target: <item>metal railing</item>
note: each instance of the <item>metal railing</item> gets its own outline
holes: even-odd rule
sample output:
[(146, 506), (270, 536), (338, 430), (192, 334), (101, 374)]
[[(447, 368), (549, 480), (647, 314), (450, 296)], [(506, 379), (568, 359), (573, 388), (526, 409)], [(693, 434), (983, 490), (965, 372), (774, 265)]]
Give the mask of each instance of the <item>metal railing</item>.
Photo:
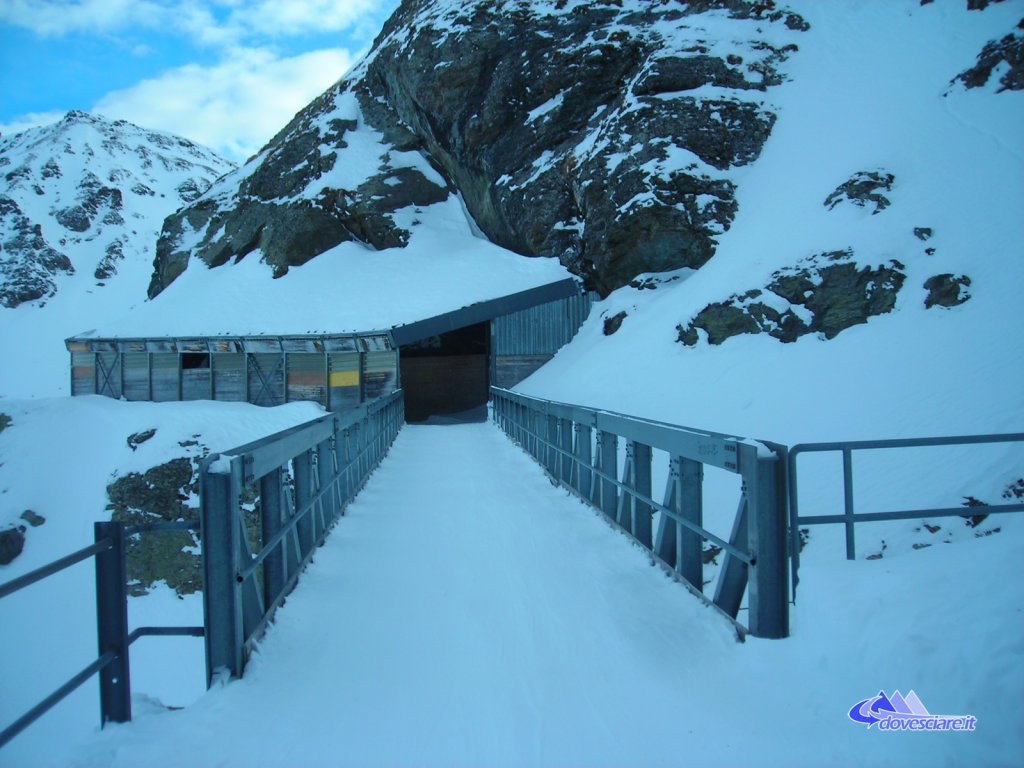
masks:
[[(856, 513), (854, 503), (853, 451), (1020, 442), (1024, 442), (1024, 433), (1007, 433), (948, 437), (836, 442), (799, 444), (789, 449), (789, 497), (791, 572), (794, 595), (797, 583), (800, 551), (799, 530), (801, 525), (840, 524), (845, 526), (846, 555), (849, 560), (856, 559), (855, 527), (857, 523), (957, 516), (964, 517), (974, 514), (991, 514), (1024, 511), (1024, 503), (988, 505), (977, 507), (927, 508), (884, 512)], [(842, 514), (803, 516), (799, 514), (798, 457), (804, 453), (838, 452), (842, 454), (844, 508)]]
[[(553, 479), (601, 512), (609, 521), (627, 533), (655, 559), (705, 601), (722, 611), (742, 631), (759, 637), (778, 638), (789, 635), (785, 489), (786, 449), (782, 446), (525, 396), (508, 390), (491, 387), (495, 422), (545, 468)], [(728, 541), (703, 527), (702, 490), (704, 464), (722, 469), (742, 477), (741, 497)], [(707, 539), (726, 553), (713, 597), (709, 599), (703, 591), (703, 544)], [(664, 451), (669, 455), (669, 477), (662, 503), (652, 497), (652, 448)], [(736, 621), (745, 592), (749, 598), (746, 627)], [(626, 439), (626, 457), (620, 476), (618, 466), (618, 439)], [(660, 511), (658, 530), (653, 531), (653, 517)]]
[(198, 527), (198, 522), (181, 521), (128, 527), (118, 522), (95, 522), (94, 527), (94, 543), (75, 552), (12, 580), (0, 586), (0, 599), (8, 596), (90, 558), (95, 557), (98, 657), (0, 732), (0, 749), (93, 676), (99, 674), (101, 727), (108, 722), (128, 722), (131, 718), (130, 657), (128, 648), (142, 636), (203, 636), (203, 627), (140, 627), (128, 633), (126, 566), (125, 557), (127, 538), (139, 533), (194, 529)]
[[(95, 543), (0, 586), (0, 599), (95, 556), (98, 657), (0, 732), (1, 748), (92, 677), (99, 674), (101, 724), (131, 720), (130, 646), (142, 636), (205, 636), (208, 686), (219, 668), (238, 677), (253, 646), (334, 523), (380, 461), (404, 422), (402, 394), (400, 390), (348, 412), (328, 415), (227, 452), (206, 457), (200, 464), (200, 520), (127, 526), (117, 522), (96, 522)], [(125, 539), (138, 533), (201, 529), (203, 556), (204, 627), (140, 627), (128, 632)], [(250, 553), (241, 500), (245, 487), (259, 485), (262, 548), (255, 556)]]
[[(251, 652), (278, 608), (295, 585), (303, 568), (387, 451), (404, 422), (403, 392), (399, 390), (349, 411), (332, 414), (229, 451), (207, 457), (200, 465), (200, 492), (203, 554), (207, 679), (208, 686), (221, 670), (239, 678)], [(259, 529), (251, 538), (260, 540), (255, 555), (250, 547), (250, 534), (242, 508), (245, 489), (258, 486)]]

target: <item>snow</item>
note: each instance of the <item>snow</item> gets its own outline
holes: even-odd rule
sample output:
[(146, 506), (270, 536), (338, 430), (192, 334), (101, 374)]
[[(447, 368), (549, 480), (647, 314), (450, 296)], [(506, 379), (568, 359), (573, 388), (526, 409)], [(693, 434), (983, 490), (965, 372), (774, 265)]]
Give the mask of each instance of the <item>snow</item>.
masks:
[[(96, 116), (71, 116), (52, 126), (33, 129), (0, 140), (0, 151), (13, 167), (28, 166), (44, 194), (40, 195), (30, 186), (9, 185), (6, 193), (17, 201), (31, 221), (39, 224), (47, 241), (70, 257), (76, 274), (55, 276), (56, 296), (40, 301), (24, 303), (13, 309), (0, 308), (0, 356), (6, 363), (0, 367), (0, 397), (30, 397), (66, 394), (69, 390), (68, 357), (62, 341), (83, 329), (84, 324), (97, 324), (117, 318), (144, 300), (152, 271), (153, 253), (163, 219), (183, 204), (176, 187), (188, 178), (207, 184), (232, 167), (229, 162), (182, 139), (150, 131), (120, 121), (113, 123)], [(71, 233), (55, 221), (52, 212), (77, 203), (78, 182), (91, 173), (103, 184), (122, 188), (124, 226), (95, 222), (86, 233)], [(93, 276), (109, 242), (121, 239), (125, 258), (115, 264), (117, 274), (101, 282)], [(46, 177), (40, 172), (49, 159), (55, 158), (62, 175)], [(153, 191), (152, 195), (130, 191), (140, 183)], [(192, 164), (189, 168), (178, 167), (179, 159)]]
[(446, 201), (420, 209), (403, 209), (395, 214), (396, 224), (413, 230), (407, 247), (377, 251), (353, 242), (343, 243), (273, 281), (270, 267), (261, 261), (257, 250), (238, 263), (210, 269), (194, 259), (183, 274), (153, 300), (144, 303), (123, 318), (96, 326), (88, 335), (94, 337), (173, 337), (261, 334), (281, 335), (382, 330), (571, 277), (554, 258), (524, 258), (475, 236), (459, 198), (451, 195)]
[[(975, 529), (956, 517), (858, 525), (856, 561), (845, 561), (841, 526), (814, 526), (804, 551), (790, 639), (735, 641), (730, 625), (651, 565), (641, 550), (562, 490), (491, 425), (405, 427), (388, 457), (327, 541), (270, 630), (243, 678), (202, 693), (201, 642), (147, 638), (132, 647), (136, 721), (98, 732), (93, 681), (0, 753), (0, 765), (681, 765), (1018, 765), (1024, 752), (1019, 703), (1024, 686), (1020, 515), (993, 515)], [(731, 172), (740, 209), (714, 257), (700, 270), (650, 276), (657, 289), (623, 288), (599, 303), (574, 341), (518, 388), (527, 394), (761, 440), (785, 443), (1024, 431), (1024, 253), (1024, 92), (965, 91), (949, 81), (1020, 20), (1020, 1), (968, 13), (962, 3), (800, 1), (788, 3), (812, 24), (785, 68), (791, 79), (770, 96), (779, 118), (758, 162)], [(169, 289), (118, 324), (88, 308), (72, 318), (103, 333), (153, 334), (338, 332), (383, 327), (565, 276), (553, 260), (523, 260), (478, 238), (456, 198), (399, 216), (414, 235), (406, 251), (370, 252), (348, 243), (273, 282), (257, 254), (212, 271), (194, 263)], [(14, 422), (0, 435), (0, 525), (31, 508), (47, 517), (13, 565), (0, 568), (2, 582), (90, 541), (92, 521), (103, 517), (110, 474), (138, 471), (187, 452), (177, 444), (199, 433), (201, 445), (218, 452), (320, 414), (308, 403), (267, 410), (227, 403), (127, 403), (91, 398), (0, 401)], [(908, 275), (895, 309), (826, 341), (809, 335), (787, 345), (760, 334), (688, 348), (676, 342), (676, 330), (709, 303), (765, 285), (773, 272), (820, 252), (847, 248), (861, 264), (902, 261)], [(0, 723), (5, 723), (93, 656), (92, 572), (80, 567), (35, 589), (61, 604), (59, 619), (16, 597), (0, 601)], [(1014, 444), (859, 452), (854, 456), (856, 509), (863, 512), (961, 505), (967, 495), (997, 504), (1008, 483), (1024, 476), (1024, 449)], [(894, 690), (914, 690), (931, 713), (976, 715), (974, 733), (880, 733), (847, 720), (856, 702)], [(833, 513), (842, 506), (841, 462), (835, 455), (800, 458), (800, 513)], [(891, 207), (877, 215), (847, 204), (828, 212), (822, 201), (854, 172), (881, 168), (896, 175)], [(133, 624), (196, 624), (198, 602), (162, 589), (130, 603)], [(735, 476), (706, 471), (704, 513), (713, 532), (728, 533), (738, 491)], [(955, 308), (923, 308), (925, 279), (944, 272), (970, 275), (972, 299)], [(718, 16), (701, 20), (712, 45), (731, 46), (737, 27)], [(24, 390), (53, 391), (42, 370), (16, 380)], [(132, 453), (124, 437), (155, 425), (158, 435)], [(604, 336), (603, 319), (627, 311), (617, 333)], [(455, 4), (437, 4), (457, 34)], [(913, 236), (914, 226), (935, 229), (927, 244)], [(665, 476), (664, 456), (657, 456), (655, 489)], [(694, 159), (680, 149), (665, 167)]]
[[(676, 765), (681, 760), (709, 765), (923, 765), (1012, 763), (1022, 734), (1012, 702), (1024, 678), (1019, 670), (1021, 581), (999, 577), (1014, 570), (1024, 528), (976, 542), (973, 547), (949, 547), (866, 564), (840, 562), (801, 591), (792, 640), (738, 642), (730, 625), (675, 584), (590, 509), (552, 486), (539, 467), (490, 424), (404, 428), (384, 463), (338, 525), (255, 654), (243, 679), (215, 689), (181, 712), (149, 706), (128, 726), (111, 726), (60, 755), (71, 766), (203, 765)], [(972, 713), (980, 723), (977, 733), (916, 735), (870, 732), (847, 721), (847, 709), (885, 686), (913, 687), (932, 713)]]
[[(129, 403), (96, 396), (27, 400), (0, 399), (0, 411), (11, 417), (11, 423), (0, 435), (0, 529), (21, 521), (18, 517), (28, 508), (45, 518), (45, 524), (27, 530), (24, 552), (9, 565), (0, 567), (0, 582), (6, 582), (93, 542), (93, 521), (108, 519), (106, 488), (116, 477), (143, 471), (176, 457), (200, 455), (203, 448), (228, 449), (321, 416), (324, 410), (307, 401), (269, 409), (238, 403)], [(95, 601), (92, 563), (88, 560), (0, 601), (0, 679), (4, 680), (0, 706), (0, 722), (4, 727), (95, 658)], [(204, 682), (203, 643), (191, 638), (143, 638), (132, 647), (132, 675), (137, 691), (150, 691), (169, 702), (185, 705), (201, 693)], [(56, 761), (54, 733), (59, 743), (91, 731), (99, 719), (94, 679), (55, 709), (39, 727), (25, 732), (1, 751), (0, 766)], [(201, 598), (195, 594), (180, 601), (170, 589), (162, 586), (146, 597), (130, 599), (129, 620), (132, 627), (151, 625), (194, 625), (202, 623)], [(155, 428), (156, 434), (133, 451), (126, 442), (129, 435)]]

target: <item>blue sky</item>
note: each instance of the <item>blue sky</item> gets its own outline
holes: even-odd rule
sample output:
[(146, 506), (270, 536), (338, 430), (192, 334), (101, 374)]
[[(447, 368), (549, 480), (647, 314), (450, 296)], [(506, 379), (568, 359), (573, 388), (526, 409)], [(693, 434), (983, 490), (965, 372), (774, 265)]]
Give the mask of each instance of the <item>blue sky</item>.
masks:
[(0, 0), (0, 130), (5, 134), (56, 121), (68, 110), (79, 109), (186, 136), (240, 162), (255, 152), (302, 107), (340, 77), (366, 50), (399, 0), (53, 0)]

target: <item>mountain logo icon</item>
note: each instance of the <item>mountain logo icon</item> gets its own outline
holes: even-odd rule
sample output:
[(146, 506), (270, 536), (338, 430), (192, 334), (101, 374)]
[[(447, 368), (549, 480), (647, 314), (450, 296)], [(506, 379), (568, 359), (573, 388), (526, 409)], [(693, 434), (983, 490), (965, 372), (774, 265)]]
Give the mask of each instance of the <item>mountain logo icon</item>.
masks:
[(971, 715), (936, 715), (929, 712), (913, 689), (905, 697), (897, 689), (891, 696), (880, 690), (876, 696), (858, 702), (848, 712), (849, 719), (855, 723), (866, 725), (869, 730), (877, 724), (879, 730), (942, 731), (974, 731), (978, 719)]

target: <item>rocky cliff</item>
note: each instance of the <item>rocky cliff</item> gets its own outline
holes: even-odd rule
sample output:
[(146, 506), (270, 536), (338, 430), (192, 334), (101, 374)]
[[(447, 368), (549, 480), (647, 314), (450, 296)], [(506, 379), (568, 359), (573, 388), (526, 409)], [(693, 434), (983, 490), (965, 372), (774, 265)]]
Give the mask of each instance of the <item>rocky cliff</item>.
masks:
[(111, 121), (74, 110), (57, 123), (0, 139), (0, 306), (9, 307), (51, 297), (56, 292), (59, 276), (85, 271), (101, 284), (114, 277), (125, 259), (150, 260), (159, 225), (167, 214), (198, 198), (217, 177), (234, 167), (230, 162), (182, 138), (139, 128), (124, 121)]
[(343, 241), (356, 241), (376, 250), (405, 244), (410, 232), (394, 218), (396, 210), (425, 206), (458, 193), (481, 231), (491, 240), (520, 254), (554, 256), (604, 293), (629, 282), (637, 273), (700, 266), (713, 254), (717, 236), (728, 229), (736, 212), (736, 171), (756, 159), (774, 124), (770, 90), (785, 80), (785, 61), (796, 52), (806, 21), (776, 3), (747, 0), (500, 0), (404, 0), (378, 37), (369, 56), (345, 78), (302, 111), (251, 162), (164, 223), (149, 295), (156, 296), (185, 269), (192, 255), (213, 267), (257, 250), (279, 275)]

